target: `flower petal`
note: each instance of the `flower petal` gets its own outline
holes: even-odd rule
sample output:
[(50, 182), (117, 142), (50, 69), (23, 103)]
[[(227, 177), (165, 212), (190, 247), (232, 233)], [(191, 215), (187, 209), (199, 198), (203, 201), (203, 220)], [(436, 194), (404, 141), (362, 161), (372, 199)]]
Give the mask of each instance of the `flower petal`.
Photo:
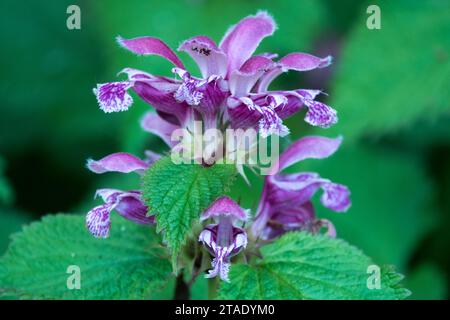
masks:
[(346, 186), (334, 183), (327, 179), (321, 178), (317, 173), (304, 172), (295, 174), (279, 174), (267, 177), (268, 190), (267, 195), (267, 201), (269, 201), (272, 208), (294, 208), (300, 206), (309, 201), (320, 188), (324, 191), (321, 197), (321, 201), (324, 206), (334, 211), (343, 212), (347, 210), (350, 206), (350, 191)]
[(123, 217), (127, 219), (136, 223), (143, 224), (154, 224), (154, 216), (147, 216), (148, 209), (146, 205), (143, 203), (141, 193), (140, 191), (121, 191), (123, 190), (104, 188), (106, 189), (97, 189), (95, 196), (100, 196), (105, 203), (105, 204), (109, 206), (109, 211), (115, 210)]
[(219, 76), (212, 75), (205, 79), (201, 79), (193, 77), (186, 71), (179, 68), (173, 68), (173, 72), (179, 75), (183, 82), (178, 88), (174, 94), (175, 100), (180, 103), (185, 103), (191, 106), (202, 115), (205, 129), (216, 128), (216, 123), (217, 117), (225, 99), (228, 94), (228, 89), (227, 82)]
[(298, 89), (300, 90), (282, 91), (270, 91), (266, 94), (273, 95), (283, 95), (287, 100), (283, 107), (277, 109), (277, 114), (281, 119), (285, 119), (295, 114), (305, 106), (304, 102), (306, 98), (304, 95), (308, 95), (308, 97), (312, 97), (317, 95), (322, 91), (318, 90), (310, 90)]
[(318, 126), (322, 128), (328, 128), (337, 123), (338, 119), (336, 110), (323, 103), (317, 101), (311, 100), (305, 100), (304, 102), (308, 109), (305, 117), (305, 121), (310, 124), (314, 126)]
[(227, 56), (215, 43), (215, 42), (208, 37), (204, 36), (197, 36), (184, 41), (177, 50), (187, 52), (196, 62), (200, 69), (203, 78), (207, 78), (212, 75), (215, 75), (225, 77), (227, 69)]
[(130, 39), (125, 39), (121, 37), (117, 37), (118, 43), (123, 47), (138, 55), (158, 55), (166, 59), (171, 62), (176, 66), (180, 68), (184, 68), (183, 64), (176, 54), (161, 40), (157, 38), (151, 37), (141, 37)]
[(87, 166), (90, 170), (94, 172), (99, 174), (107, 172), (118, 172), (125, 173), (136, 172), (141, 173), (148, 168), (148, 164), (144, 161), (131, 154), (127, 153), (114, 153), (103, 158), (99, 160), (88, 159)]
[(322, 68), (326, 67), (330, 65), (332, 61), (332, 57), (328, 56), (324, 58), (320, 58), (306, 53), (291, 53), (282, 58), (278, 61), (277, 66), (273, 68), (263, 76), (258, 84), (257, 88), (257, 92), (263, 92), (267, 91), (270, 84), (276, 78), (281, 74), (290, 70), (299, 71), (308, 71), (313, 70), (317, 68)]
[(245, 129), (256, 126), (261, 118), (261, 112), (251, 99), (247, 97), (236, 98), (234, 97), (229, 97), (227, 100), (227, 114), (230, 120), (231, 124), (234, 129), (240, 128)]
[(158, 153), (154, 152), (150, 150), (147, 150), (143, 153), (145, 153), (145, 158), (146, 156), (145, 162), (150, 166), (162, 157), (162, 155)]
[(343, 212), (347, 211), (351, 204), (350, 199), (350, 193), (349, 189), (345, 186), (340, 184), (330, 183), (325, 183), (322, 187), (324, 191), (320, 199), (323, 205), (328, 208), (335, 211), (339, 212)]
[(146, 131), (156, 135), (162, 139), (169, 147), (172, 147), (176, 142), (171, 141), (171, 136), (174, 130), (178, 129), (179, 127), (162, 119), (159, 115), (153, 112), (147, 112), (144, 116), (141, 121), (141, 127)]
[(141, 71), (129, 68), (127, 68), (121, 71), (128, 74), (129, 81), (133, 83), (132, 89), (134, 90), (139, 97), (152, 106), (159, 112), (167, 115), (175, 119), (171, 121), (180, 125), (184, 124), (188, 116), (188, 110), (189, 106), (185, 103), (178, 103), (174, 97), (174, 94), (180, 86), (181, 82), (164, 77), (159, 77), (148, 74)]
[(220, 279), (226, 282), (229, 282), (229, 278), (228, 276), (230, 265), (230, 263), (224, 261), (224, 259), (223, 255), (225, 254), (225, 250), (222, 249), (218, 253), (218, 257), (213, 259), (211, 265), (212, 263), (212, 269), (208, 270), (208, 274), (205, 275), (206, 278), (212, 278), (218, 276), (220, 277)]
[(270, 219), (263, 230), (261, 236), (262, 239), (266, 240), (270, 240), (280, 236), (289, 231), (304, 231), (313, 232), (315, 227), (316, 217), (314, 208), (311, 202), (309, 201), (300, 206), (293, 208), (289, 208), (282, 210), (274, 210), (271, 215)]
[(141, 224), (147, 225), (155, 223), (155, 216), (147, 216), (148, 209), (146, 205), (143, 203), (140, 192), (134, 191), (129, 192), (123, 192), (117, 196), (117, 203), (114, 209), (123, 217), (127, 219), (136, 223)]
[(203, 244), (214, 257), (212, 261), (212, 269), (204, 276), (207, 278), (218, 276), (225, 281), (229, 281), (228, 276), (230, 262), (230, 258), (239, 253), (246, 247), (248, 242), (247, 235), (244, 229), (236, 227), (232, 227), (231, 233), (232, 237), (226, 245), (222, 246), (217, 242), (219, 237), (218, 233), (220, 233), (219, 224), (206, 226), (199, 236), (199, 241), (203, 243)]
[(280, 171), (295, 163), (309, 158), (318, 159), (322, 159), (327, 157), (333, 154), (339, 147), (343, 139), (340, 137), (334, 139), (316, 136), (310, 136), (301, 139), (297, 141), (292, 144), (284, 151), (280, 157), (279, 162), (279, 171)]
[(320, 58), (306, 53), (291, 53), (278, 60), (283, 72), (284, 71), (292, 70), (297, 71), (309, 71), (318, 68), (322, 68), (326, 67), (330, 65), (332, 61), (332, 57), (328, 56), (324, 58)]
[(281, 119), (273, 108), (269, 107), (262, 107), (262, 117), (259, 122), (259, 132), (263, 138), (267, 138), (269, 136), (273, 134), (279, 135), (279, 136), (283, 137), (289, 134), (289, 129), (283, 124)]
[(266, 57), (262, 56), (253, 56), (245, 62), (239, 70), (232, 71), (230, 77), (229, 81), (229, 85), (230, 91), (232, 95), (238, 97), (247, 95), (251, 90), (259, 78), (274, 64), (272, 60)]
[(267, 199), (270, 203), (272, 207), (283, 208), (287, 208), (291, 209), (302, 205), (310, 201), (317, 190), (325, 183), (329, 183), (331, 181), (321, 178), (317, 173), (301, 172), (303, 173), (291, 174), (279, 174), (267, 177), (268, 185)]
[(248, 218), (248, 211), (241, 208), (235, 201), (228, 197), (224, 196), (219, 198), (212, 203), (209, 208), (206, 209), (201, 216), (201, 220), (205, 220), (209, 218), (216, 218), (222, 216), (229, 216), (237, 220), (246, 221)]
[(109, 236), (109, 232), (111, 224), (110, 215), (111, 207), (109, 204), (105, 204), (96, 207), (89, 211), (86, 217), (86, 226), (90, 233), (95, 237), (102, 238), (106, 238)]
[(106, 113), (125, 111), (132, 105), (133, 101), (132, 97), (128, 94), (127, 90), (131, 87), (131, 83), (127, 81), (120, 82), (114, 82), (102, 84), (97, 84), (97, 88), (94, 88), (93, 91), (96, 96), (101, 110), (102, 110)]
[(228, 55), (228, 62), (227, 75), (229, 76), (232, 71), (239, 69), (246, 60), (250, 58), (263, 38), (272, 35), (276, 28), (276, 25), (272, 17), (271, 17), (265, 12), (259, 12), (254, 16), (249, 16), (240, 21), (237, 25), (233, 26), (229, 29), (220, 43), (220, 48)]

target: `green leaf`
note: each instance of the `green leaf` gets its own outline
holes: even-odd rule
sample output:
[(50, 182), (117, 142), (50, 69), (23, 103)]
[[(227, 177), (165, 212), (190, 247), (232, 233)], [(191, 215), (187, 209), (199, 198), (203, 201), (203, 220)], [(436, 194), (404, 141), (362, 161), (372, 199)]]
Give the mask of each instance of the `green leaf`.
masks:
[[(336, 59), (337, 73), (333, 80), (335, 85), (331, 91), (329, 104), (339, 111), (340, 124), (329, 130), (334, 133), (343, 133), (346, 138), (353, 138), (363, 135), (380, 135), (414, 126), (419, 119), (433, 123), (441, 116), (450, 114), (450, 76), (450, 26), (448, 22), (450, 17), (450, 6), (445, 1), (378, 1), (381, 9), (381, 30), (371, 30), (366, 27), (367, 14), (364, 7), (342, 51), (342, 56)], [(414, 130), (422, 130), (415, 125)]]
[(157, 228), (158, 232), (164, 231), (164, 240), (171, 249), (174, 268), (176, 271), (176, 257), (188, 234), (192, 227), (194, 221), (198, 221), (201, 212), (209, 206), (215, 199), (228, 191), (236, 176), (236, 168), (232, 165), (216, 164), (210, 167), (205, 167), (195, 164), (173, 164), (171, 157), (164, 157), (149, 168), (143, 179), (143, 196), (149, 208), (149, 213), (156, 214)]
[[(60, 215), (46, 216), (40, 222), (36, 222), (24, 228), (23, 232), (14, 236), (11, 246), (0, 262), (0, 292), (4, 294), (36, 299), (140, 299), (148, 297), (166, 282), (166, 278), (170, 275), (170, 265), (165, 258), (165, 251), (158, 244), (158, 237), (149, 227), (137, 225), (117, 216), (113, 216), (111, 234), (108, 239), (95, 239), (85, 229), (84, 217), (76, 215)], [(80, 271), (80, 289), (69, 290), (67, 285), (68, 277), (74, 273), (67, 273), (69, 266), (78, 266)]]
[(391, 267), (381, 268), (381, 289), (368, 289), (368, 282), (369, 276), (368, 267), (374, 263), (358, 249), (341, 240), (319, 235), (314, 236), (303, 232), (293, 232), (285, 235), (271, 244), (262, 247), (262, 259), (258, 259), (254, 264), (248, 265), (240, 264), (231, 266), (230, 283), (222, 283), (219, 294), (220, 298), (227, 299), (404, 299), (410, 292), (398, 285), (403, 276), (394, 273)]

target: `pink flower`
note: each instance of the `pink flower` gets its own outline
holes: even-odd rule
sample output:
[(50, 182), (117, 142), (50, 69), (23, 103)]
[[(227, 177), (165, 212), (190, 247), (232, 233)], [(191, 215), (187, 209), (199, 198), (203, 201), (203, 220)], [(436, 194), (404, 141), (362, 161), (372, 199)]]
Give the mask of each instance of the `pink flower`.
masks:
[(332, 139), (321, 137), (305, 137), (290, 145), (280, 157), (279, 164), (279, 170), (272, 175), (266, 176), (263, 191), (252, 230), (255, 237), (259, 237), (267, 240), (278, 236), (288, 231), (297, 230), (303, 230), (316, 233), (323, 227), (327, 228), (330, 236), (334, 237), (336, 233), (333, 224), (327, 220), (317, 220), (311, 199), (318, 190), (322, 189), (323, 193), (320, 199), (322, 204), (333, 211), (342, 212), (347, 211), (351, 204), (350, 199), (350, 192), (346, 186), (334, 183), (327, 179), (320, 177), (317, 173), (307, 172), (292, 174), (283, 174), (279, 172), (293, 164), (308, 158), (323, 159), (333, 154), (338, 149), (342, 138)]
[[(110, 213), (114, 210), (123, 217), (131, 221), (141, 224), (154, 224), (154, 216), (147, 216), (148, 209), (142, 200), (140, 191), (123, 191), (115, 189), (101, 189), (97, 191), (95, 197), (100, 196), (105, 203), (95, 207), (89, 211), (86, 217), (86, 224), (87, 228), (92, 235), (96, 237), (105, 238), (109, 236), (111, 226)], [(99, 174), (107, 172), (115, 172), (128, 173), (135, 172), (141, 175), (159, 156), (148, 151), (148, 159), (145, 161), (127, 153), (116, 153), (105, 157), (97, 161), (90, 159), (88, 160), (87, 167), (92, 171)]]
[(306, 107), (305, 121), (312, 125), (326, 128), (337, 122), (336, 110), (314, 99), (321, 91), (303, 89), (283, 91), (268, 91), (271, 82), (281, 74), (290, 70), (303, 72), (325, 67), (331, 64), (331, 57), (320, 58), (304, 53), (291, 53), (275, 62), (276, 54), (266, 54), (254, 55), (255, 50), (264, 38), (273, 34), (276, 28), (273, 18), (265, 12), (259, 12), (255, 15), (244, 18), (228, 30), (219, 45), (207, 36), (196, 36), (184, 41), (177, 50), (185, 52), (197, 63), (202, 76), (196, 77), (187, 71), (179, 57), (162, 40), (151, 37), (143, 37), (131, 39), (118, 38), (119, 45), (138, 55), (159, 55), (174, 64), (173, 72), (177, 78), (157, 76), (138, 70), (128, 68), (121, 71), (127, 75), (129, 79), (119, 82), (100, 84), (94, 90), (101, 109), (106, 112), (115, 112), (128, 110), (133, 101), (128, 91), (133, 90), (138, 96), (156, 109), (161, 119), (177, 127), (187, 127), (193, 119), (202, 119), (206, 128), (214, 128), (229, 124), (233, 128), (256, 128), (264, 137), (275, 133), (282, 136), (289, 133), (288, 128), (283, 124), (283, 120)]
[(212, 268), (206, 276), (208, 278), (218, 276), (225, 281), (229, 281), (228, 276), (230, 262), (230, 258), (241, 252), (247, 245), (247, 234), (244, 229), (236, 225), (238, 222), (242, 222), (247, 220), (248, 215), (247, 211), (243, 209), (231, 199), (227, 197), (221, 197), (214, 202), (201, 216), (201, 220), (213, 219), (215, 223), (207, 225), (199, 235), (199, 241), (203, 243), (208, 250), (214, 257), (212, 261)]

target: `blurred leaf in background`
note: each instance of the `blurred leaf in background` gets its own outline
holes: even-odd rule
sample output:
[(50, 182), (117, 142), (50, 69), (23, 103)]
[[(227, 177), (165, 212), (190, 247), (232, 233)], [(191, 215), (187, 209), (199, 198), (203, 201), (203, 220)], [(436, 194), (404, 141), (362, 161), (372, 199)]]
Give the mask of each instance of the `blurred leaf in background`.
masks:
[(20, 210), (13, 208), (8, 207), (0, 206), (0, 255), (6, 252), (11, 240), (11, 235), (17, 232), (21, 231), (22, 227), (27, 224), (31, 222), (32, 220), (29, 214)]
[(427, 263), (419, 266), (411, 272), (409, 276), (406, 280), (406, 285), (412, 293), (410, 299), (417, 300), (430, 300), (445, 299), (447, 295), (447, 291), (445, 274), (434, 264)]
[[(436, 122), (441, 116), (449, 117), (450, 113), (450, 37), (450, 5), (445, 1), (401, 1), (373, 1), (381, 6), (382, 25), (380, 30), (369, 30), (365, 22), (368, 16), (364, 11), (360, 12), (360, 17), (355, 23), (344, 44), (333, 81), (329, 103), (339, 111), (340, 123), (329, 131), (343, 134), (348, 139), (370, 134), (377, 136), (415, 124), (418, 119)], [(420, 131), (420, 127), (414, 127), (414, 131)]]
[(10, 241), (10, 234), (20, 231), (21, 227), (25, 224), (31, 221), (30, 217), (25, 213), (20, 210), (15, 209), (10, 207), (13, 203), (13, 192), (4, 174), (5, 165), (4, 161), (0, 156), (0, 255), (2, 255), (6, 250)]
[[(0, 36), (4, 44), (0, 53), (0, 66), (1, 72), (0, 92), (2, 99), (0, 122), (0, 150), (8, 160), (8, 173), (16, 193), (18, 207), (38, 213), (64, 210), (80, 200), (85, 188), (90, 183), (88, 174), (84, 167), (86, 157), (104, 153), (118, 141), (116, 130), (118, 117), (106, 117), (96, 106), (96, 101), (92, 91), (104, 66), (103, 51), (99, 49), (102, 43), (98, 38), (97, 12), (93, 9), (90, 1), (32, 1), (26, 4), (16, 1), (6, 0), (1, 2), (2, 19), (0, 19)], [(82, 21), (81, 30), (68, 30), (66, 26), (66, 9), (71, 4), (78, 4), (82, 9)]]

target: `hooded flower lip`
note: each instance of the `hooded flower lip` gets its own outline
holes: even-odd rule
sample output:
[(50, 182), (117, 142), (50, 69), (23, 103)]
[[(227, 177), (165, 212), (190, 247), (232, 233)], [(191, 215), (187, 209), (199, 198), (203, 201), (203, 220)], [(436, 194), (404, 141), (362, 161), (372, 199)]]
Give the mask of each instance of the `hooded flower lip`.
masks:
[(231, 27), (226, 33), (219, 46), (222, 51), (227, 55), (228, 59), (227, 75), (229, 76), (234, 70), (238, 70), (251, 56), (264, 38), (273, 34), (277, 27), (275, 21), (267, 12), (261, 11), (254, 16), (249, 16), (243, 19), (237, 24)]
[(89, 211), (86, 217), (86, 225), (88, 230), (94, 237), (103, 238), (108, 238), (111, 225), (110, 213), (114, 210), (125, 218), (136, 223), (143, 224), (154, 224), (154, 216), (147, 217), (147, 208), (144, 204), (141, 198), (141, 193), (138, 191), (124, 191), (113, 189), (101, 189), (96, 191), (96, 196), (100, 196), (105, 203), (96, 207)]
[(255, 220), (252, 226), (252, 231), (255, 236), (265, 239), (269, 239), (291, 230), (304, 230), (317, 233), (321, 227), (326, 227), (329, 235), (335, 236), (335, 229), (328, 220), (318, 220), (315, 215), (314, 209), (311, 203), (311, 199), (318, 190), (322, 189), (323, 193), (320, 199), (322, 204), (329, 209), (338, 212), (346, 212), (351, 205), (350, 198), (350, 192), (346, 186), (334, 183), (327, 179), (320, 177), (317, 173), (307, 172), (292, 174), (283, 174), (279, 172), (297, 162), (310, 158), (322, 159), (332, 155), (338, 148), (342, 140), (340, 137), (335, 139), (320, 137), (305, 137), (292, 144), (280, 157), (277, 171), (273, 171), (265, 180), (263, 191)]
[(142, 173), (149, 167), (148, 163), (142, 160), (131, 154), (127, 153), (114, 153), (96, 161), (96, 160), (89, 159), (87, 163), (88, 169), (98, 174), (109, 172), (115, 172), (128, 173), (133, 172)]
[(213, 203), (210, 207), (205, 210), (201, 216), (201, 221), (211, 218), (215, 219), (216, 221), (222, 217), (231, 217), (233, 221), (246, 221), (248, 218), (248, 210), (243, 209), (234, 201), (230, 198), (225, 196), (217, 199)]
[(271, 82), (284, 72), (291, 70), (300, 72), (307, 71), (311, 71), (315, 69), (328, 67), (332, 62), (332, 57), (328, 56), (324, 58), (320, 58), (306, 53), (295, 52), (287, 55), (280, 59), (276, 65), (269, 72), (265, 74), (260, 79), (256, 89), (257, 92), (266, 92)]
[(197, 63), (201, 72), (203, 78), (206, 79), (213, 75), (225, 78), (227, 70), (227, 55), (219, 48), (217, 46), (213, 40), (206, 36), (196, 36), (183, 42), (178, 49), (178, 51), (183, 51), (189, 54), (192, 59)]
[(207, 249), (214, 257), (212, 261), (212, 268), (205, 277), (210, 278), (218, 276), (225, 281), (229, 281), (228, 276), (230, 262), (230, 258), (239, 253), (247, 246), (247, 235), (244, 229), (235, 225), (238, 222), (242, 222), (248, 220), (248, 211), (243, 209), (231, 199), (227, 197), (221, 197), (214, 202), (201, 216), (201, 220), (205, 220), (210, 218), (214, 219), (214, 224), (207, 225), (199, 235), (199, 241), (203, 243)]
[(157, 38), (151, 37), (140, 37), (132, 39), (125, 39), (119, 36), (117, 37), (117, 41), (121, 46), (138, 55), (158, 55), (166, 59), (171, 62), (177, 67), (183, 69), (185, 68), (182, 62), (174, 52), (161, 40)]
[[(125, 81), (100, 84), (94, 90), (101, 109), (106, 112), (126, 111), (134, 101), (127, 91), (132, 90), (143, 100), (154, 107), (161, 118), (179, 127), (189, 127), (193, 120), (203, 120), (206, 128), (223, 127), (229, 125), (233, 128), (257, 128), (264, 137), (273, 134), (285, 135), (289, 133), (288, 128), (281, 121), (304, 108), (308, 109), (304, 121), (314, 126), (328, 128), (337, 122), (336, 111), (322, 102), (314, 100), (319, 91), (313, 90), (268, 91), (269, 86), (274, 79), (283, 73), (292, 70), (302, 72), (327, 67), (331, 62), (331, 57), (320, 58), (306, 53), (295, 52), (287, 55), (276, 61), (277, 55), (272, 53), (254, 54), (261, 41), (265, 38), (272, 35), (277, 28), (273, 18), (267, 12), (262, 11), (241, 20), (227, 31), (219, 45), (205, 35), (195, 36), (181, 43), (177, 50), (186, 53), (198, 64), (201, 76), (196, 78), (187, 70), (178, 55), (161, 40), (153, 37), (140, 37), (131, 39), (117, 38), (118, 44), (135, 54), (144, 56), (157, 55), (167, 60), (173, 64), (176, 77), (172, 78), (152, 75), (142, 71), (128, 68), (121, 71), (129, 76)], [(275, 107), (265, 102), (275, 95), (282, 96), (287, 100), (282, 107)]]
[(269, 58), (262, 56), (254, 56), (247, 60), (242, 66), (239, 70), (236, 70), (231, 73), (229, 83), (231, 95), (235, 97), (246, 96), (251, 90), (262, 75), (269, 70), (274, 66), (274, 62)]

